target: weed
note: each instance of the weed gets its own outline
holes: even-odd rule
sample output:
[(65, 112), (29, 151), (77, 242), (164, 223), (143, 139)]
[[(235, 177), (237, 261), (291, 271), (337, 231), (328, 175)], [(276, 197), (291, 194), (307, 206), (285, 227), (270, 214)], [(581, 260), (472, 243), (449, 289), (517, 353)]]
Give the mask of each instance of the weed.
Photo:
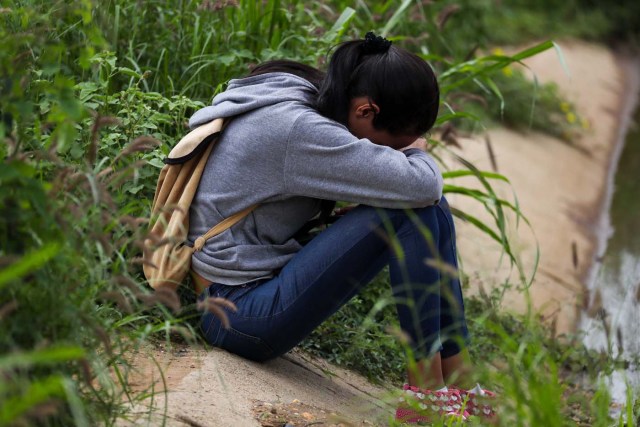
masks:
[[(107, 2), (15, 0), (0, 8), (0, 150), (3, 160), (0, 176), (0, 424), (112, 425), (127, 412), (124, 405), (146, 395), (130, 393), (128, 355), (147, 339), (167, 339), (176, 334), (192, 340), (195, 303), (191, 294), (189, 304), (179, 307), (176, 295), (152, 295), (141, 277), (138, 256), (158, 172), (171, 144), (186, 131), (186, 118), (224, 88), (228, 79), (246, 74), (249, 65), (273, 58), (288, 58), (323, 67), (329, 48), (347, 37), (358, 37), (368, 30), (375, 29), (433, 62), (441, 77), (445, 106), (437, 125), (444, 131), (481, 115), (472, 102), (489, 104), (490, 116), (512, 125), (546, 129), (572, 120), (552, 87), (539, 87), (535, 110), (530, 108), (532, 85), (520, 75), (507, 75), (510, 65), (553, 46), (546, 41), (511, 57), (500, 54), (482, 56), (476, 52), (502, 41), (495, 20), (511, 8), (495, 13), (487, 2), (438, 3), (431, 6), (419, 1), (351, 2), (336, 0), (324, 4), (296, 1), (134, 1), (114, 0)], [(470, 316), (477, 344), (473, 349), (507, 368), (486, 373), (504, 394), (509, 422), (526, 425), (558, 421), (567, 408), (556, 402), (567, 390), (559, 381), (562, 366), (592, 372), (609, 363), (581, 350), (570, 351), (547, 336), (534, 322), (484, 310), (486, 302), (470, 300)], [(403, 345), (389, 331), (397, 330), (395, 307), (382, 277), (303, 342), (304, 348), (383, 381), (401, 382)], [(449, 186), (446, 191), (462, 193), (487, 206), (493, 222), (487, 225), (461, 211), (457, 214), (491, 236), (517, 266), (506, 237), (504, 216), (509, 210), (521, 216), (517, 204), (497, 197), (490, 183), (507, 177), (477, 169), (467, 162), (464, 170), (447, 172), (446, 179), (467, 174), (478, 178), (482, 191)], [(582, 411), (595, 420), (606, 420), (607, 391), (596, 388), (592, 406)], [(587, 23), (618, 10), (598, 8)], [(523, 20), (542, 13), (542, 7), (526, 14), (517, 2)], [(434, 147), (435, 157), (445, 145)], [(568, 11), (558, 2), (547, 2)]]

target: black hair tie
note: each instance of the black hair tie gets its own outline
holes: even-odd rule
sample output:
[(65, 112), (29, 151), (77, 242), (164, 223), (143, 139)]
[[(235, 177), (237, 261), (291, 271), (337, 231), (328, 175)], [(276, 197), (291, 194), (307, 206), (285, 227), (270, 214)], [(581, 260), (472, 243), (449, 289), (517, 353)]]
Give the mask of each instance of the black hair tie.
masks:
[(381, 36), (377, 36), (372, 32), (368, 32), (365, 36), (364, 42), (362, 43), (361, 48), (363, 54), (372, 54), (383, 53), (387, 52), (390, 47), (392, 42)]

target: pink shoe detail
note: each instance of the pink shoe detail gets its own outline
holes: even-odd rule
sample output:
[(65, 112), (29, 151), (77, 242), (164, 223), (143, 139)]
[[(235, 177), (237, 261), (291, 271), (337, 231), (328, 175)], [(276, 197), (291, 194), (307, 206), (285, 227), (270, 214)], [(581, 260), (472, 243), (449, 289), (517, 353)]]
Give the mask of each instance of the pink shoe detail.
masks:
[(455, 387), (451, 387), (457, 391), (466, 404), (465, 408), (469, 414), (485, 418), (493, 418), (496, 414), (495, 410), (493, 406), (496, 398), (496, 393), (491, 391), (482, 389), (478, 386), (471, 390), (466, 390)]
[(403, 387), (404, 396), (400, 398), (400, 403), (396, 411), (395, 417), (397, 421), (408, 423), (432, 422), (435, 419), (446, 417), (458, 417), (465, 421), (469, 414), (467, 411), (462, 411), (462, 398), (457, 389), (450, 389), (446, 392), (420, 389), (416, 387), (405, 384)]

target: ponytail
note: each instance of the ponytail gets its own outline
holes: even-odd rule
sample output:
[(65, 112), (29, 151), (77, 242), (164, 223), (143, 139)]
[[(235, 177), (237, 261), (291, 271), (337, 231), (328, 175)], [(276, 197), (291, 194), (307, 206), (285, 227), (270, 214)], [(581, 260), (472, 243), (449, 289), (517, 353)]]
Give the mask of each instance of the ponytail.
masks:
[(364, 40), (360, 40), (345, 42), (338, 47), (331, 57), (327, 74), (320, 88), (317, 106), (319, 112), (327, 117), (347, 125), (351, 98), (366, 96), (381, 109), (373, 119), (373, 127), (395, 134), (419, 135), (427, 132), (434, 124), (437, 117), (439, 105), (439, 88), (434, 72), (426, 62), (416, 55), (394, 46), (387, 40), (369, 33)]
[(354, 72), (360, 61), (362, 41), (359, 40), (355, 41), (351, 41), (341, 44), (331, 57), (326, 76), (321, 86), (317, 104), (317, 108), (319, 112), (327, 117), (346, 125), (347, 123), (350, 101), (350, 97), (348, 91)]

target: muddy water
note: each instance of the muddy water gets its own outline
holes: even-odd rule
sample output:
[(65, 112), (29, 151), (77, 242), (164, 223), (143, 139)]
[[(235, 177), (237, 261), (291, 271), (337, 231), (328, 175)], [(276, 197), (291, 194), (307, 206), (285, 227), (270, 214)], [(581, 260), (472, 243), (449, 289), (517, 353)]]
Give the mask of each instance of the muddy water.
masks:
[(635, 113), (628, 115), (627, 131), (619, 158), (613, 182), (612, 195), (608, 216), (609, 237), (602, 255), (595, 265), (589, 289), (591, 298), (591, 309), (581, 315), (580, 328), (585, 335), (584, 342), (588, 347), (608, 352), (615, 357), (620, 356), (630, 361), (629, 368), (625, 371), (616, 371), (608, 380), (613, 399), (620, 403), (625, 403), (626, 380), (636, 392), (640, 392), (640, 367), (637, 362), (640, 357), (640, 109), (637, 102), (630, 103), (629, 112), (633, 110), (635, 104)]

